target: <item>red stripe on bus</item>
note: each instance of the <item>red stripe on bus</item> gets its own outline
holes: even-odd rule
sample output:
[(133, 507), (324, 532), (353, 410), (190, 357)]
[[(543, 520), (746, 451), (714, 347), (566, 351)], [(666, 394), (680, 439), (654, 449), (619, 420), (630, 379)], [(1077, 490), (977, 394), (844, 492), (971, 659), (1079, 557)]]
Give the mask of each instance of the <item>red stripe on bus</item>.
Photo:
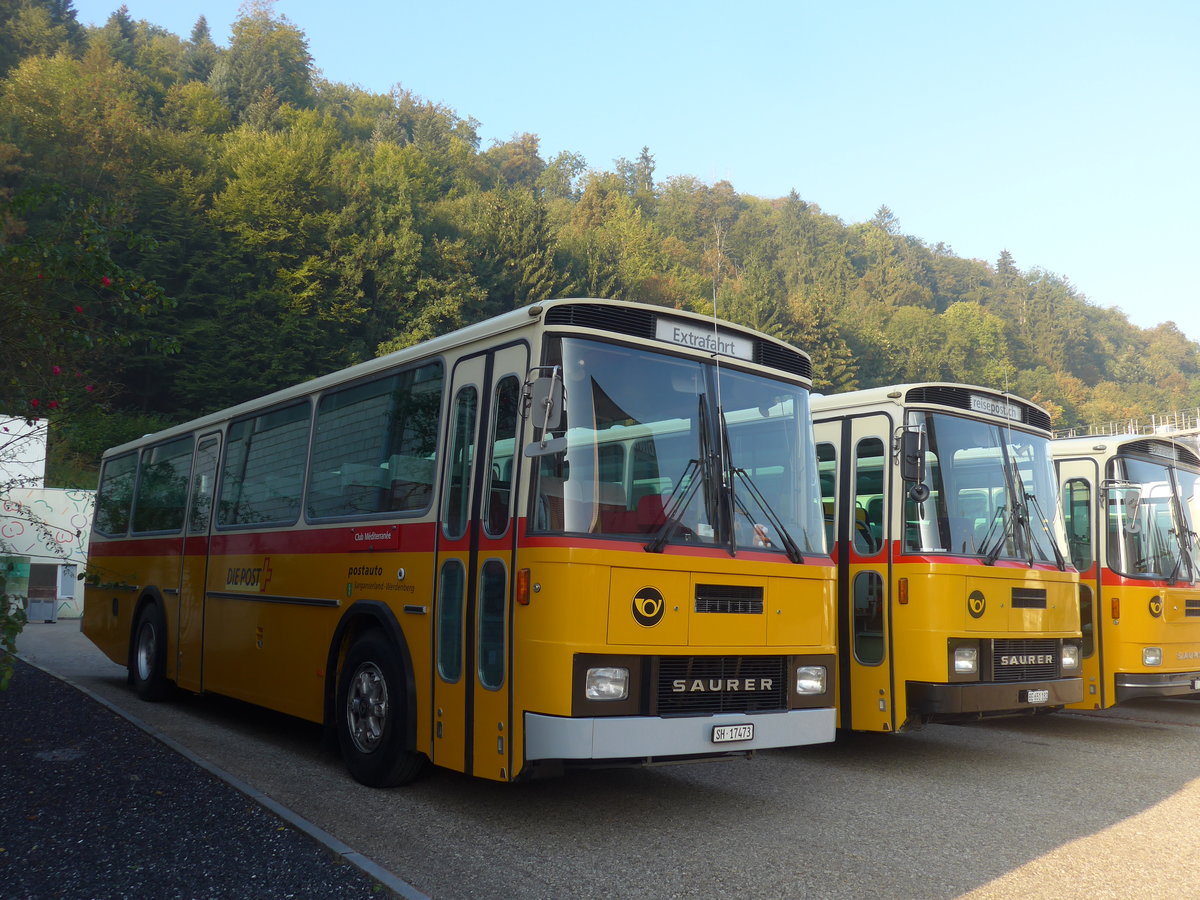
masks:
[[(209, 537), (188, 537), (187, 554), (204, 555), (206, 541), (210, 555), (260, 555), (343, 553), (378, 551), (411, 552), (433, 552), (436, 530), (436, 523), (424, 522), (399, 525), (392, 523), (387, 525), (296, 529), (268, 532), (217, 533)], [(179, 553), (181, 537), (177, 535), (169, 536), (105, 540), (91, 543), (89, 554), (94, 557), (148, 556), (173, 555)], [(383, 536), (388, 530), (395, 530), (395, 537), (371, 540), (373, 529)]]

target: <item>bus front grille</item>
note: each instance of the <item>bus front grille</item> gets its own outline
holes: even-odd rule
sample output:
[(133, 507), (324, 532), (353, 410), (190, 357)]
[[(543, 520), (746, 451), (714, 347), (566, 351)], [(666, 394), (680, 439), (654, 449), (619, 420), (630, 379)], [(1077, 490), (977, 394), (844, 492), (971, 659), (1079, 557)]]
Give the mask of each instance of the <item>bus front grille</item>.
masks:
[(681, 657), (661, 657), (658, 662), (658, 674), (656, 687), (657, 715), (665, 715), (728, 713), (787, 709), (788, 696), (787, 658), (782, 656), (728, 657), (685, 656)]
[(1048, 680), (1060, 677), (1059, 660), (1059, 641), (1052, 639), (998, 639), (993, 642), (992, 655), (992, 679), (997, 682), (1022, 682)]
[(1047, 591), (1043, 589), (1021, 588), (1013, 588), (1011, 598), (1012, 608), (1023, 609), (1047, 609)]
[(695, 590), (695, 612), (701, 613), (763, 614), (763, 587), (750, 586), (697, 584)]

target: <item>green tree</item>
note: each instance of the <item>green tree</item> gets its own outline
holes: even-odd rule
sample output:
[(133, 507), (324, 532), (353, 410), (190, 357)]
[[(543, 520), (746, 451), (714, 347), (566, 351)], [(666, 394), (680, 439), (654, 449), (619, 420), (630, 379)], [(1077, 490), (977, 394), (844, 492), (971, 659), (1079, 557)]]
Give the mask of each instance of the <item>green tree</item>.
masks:
[(210, 78), (221, 52), (212, 39), (210, 29), (205, 16), (201, 15), (193, 27), (186, 45), (183, 76), (186, 81), (206, 81)]
[(71, 0), (0, 0), (0, 78), (24, 59), (33, 56), (53, 56), (61, 51), (76, 56), (83, 47), (83, 30), (77, 21)]
[(1017, 370), (1010, 360), (1003, 321), (977, 303), (963, 301), (953, 304), (941, 317), (941, 329), (945, 342), (941, 349), (943, 360), (943, 377), (956, 381), (1001, 389), (1009, 389)]
[(312, 63), (305, 35), (284, 17), (273, 17), (271, 0), (248, 0), (232, 29), (232, 38), (228, 49), (218, 57), (213, 67), (209, 82), (214, 91), (230, 108), (236, 121), (243, 121), (253, 104), (268, 93), (281, 103), (303, 108), (313, 102)]

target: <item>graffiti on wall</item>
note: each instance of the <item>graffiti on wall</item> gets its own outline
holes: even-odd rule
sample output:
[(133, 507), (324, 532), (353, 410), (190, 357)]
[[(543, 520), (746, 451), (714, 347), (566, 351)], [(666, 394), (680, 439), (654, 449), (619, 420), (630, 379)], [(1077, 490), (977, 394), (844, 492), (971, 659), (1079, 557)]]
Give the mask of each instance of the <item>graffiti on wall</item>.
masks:
[(95, 491), (37, 488), (15, 488), (6, 492), (0, 504), (0, 552), (9, 555), (26, 557), (33, 563), (74, 564), (81, 567), (85, 565), (95, 498)]

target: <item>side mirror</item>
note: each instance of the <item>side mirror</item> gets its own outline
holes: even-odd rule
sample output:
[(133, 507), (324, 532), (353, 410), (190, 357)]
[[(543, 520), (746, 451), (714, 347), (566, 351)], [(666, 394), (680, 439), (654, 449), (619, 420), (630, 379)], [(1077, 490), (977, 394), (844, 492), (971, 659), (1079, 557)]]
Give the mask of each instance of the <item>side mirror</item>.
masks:
[(901, 477), (904, 482), (922, 484), (925, 480), (926, 434), (922, 431), (905, 430), (901, 436)]
[(559, 377), (558, 370), (549, 376), (541, 375), (532, 382), (529, 389), (530, 403), (530, 410), (533, 416), (534, 424), (545, 431), (558, 429), (561, 423), (564, 394), (563, 384)]
[(549, 374), (540, 374), (525, 383), (523, 414), (531, 419), (534, 426), (541, 429), (541, 440), (527, 444), (524, 448), (524, 456), (529, 457), (538, 457), (563, 452), (567, 445), (566, 437), (550, 438), (550, 432), (561, 427), (565, 391), (559, 366), (549, 367)]

